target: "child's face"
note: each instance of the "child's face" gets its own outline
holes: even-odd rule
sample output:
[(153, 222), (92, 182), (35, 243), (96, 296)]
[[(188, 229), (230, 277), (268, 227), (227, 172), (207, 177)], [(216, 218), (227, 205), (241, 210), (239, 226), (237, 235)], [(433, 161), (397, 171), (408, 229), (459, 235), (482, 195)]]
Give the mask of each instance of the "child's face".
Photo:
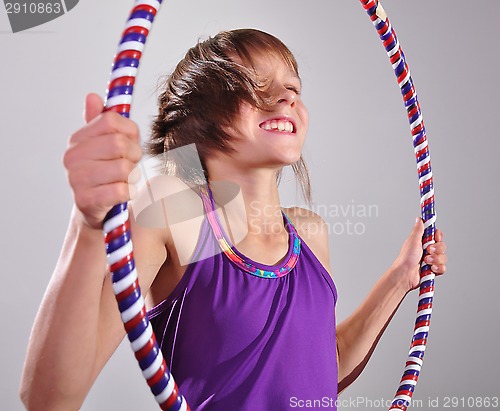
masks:
[(294, 163), (300, 158), (308, 127), (308, 111), (301, 98), (301, 83), (295, 72), (278, 56), (260, 55), (254, 58), (254, 64), (259, 80), (266, 85), (263, 93), (271, 98), (272, 104), (269, 111), (260, 110), (247, 103), (242, 103), (239, 115), (231, 128), (230, 133), (234, 136), (233, 145), (238, 151), (238, 158), (242, 154), (246, 161), (271, 164), (280, 167)]

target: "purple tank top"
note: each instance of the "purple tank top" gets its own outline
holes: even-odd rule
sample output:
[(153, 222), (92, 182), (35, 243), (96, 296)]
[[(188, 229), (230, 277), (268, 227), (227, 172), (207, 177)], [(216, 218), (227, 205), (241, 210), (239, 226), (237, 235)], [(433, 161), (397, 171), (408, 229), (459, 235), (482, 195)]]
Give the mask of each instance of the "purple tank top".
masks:
[(323, 408), (336, 410), (337, 386), (336, 332), (335, 309), (337, 290), (329, 274), (297, 232), (287, 215), (283, 212), (284, 223), (289, 235), (289, 250), (283, 261), (273, 266), (262, 264), (247, 257), (233, 247), (218, 218), (211, 190), (207, 187), (202, 192), (205, 214), (192, 260), (179, 283), (169, 297), (149, 311), (148, 315), (167, 363), (182, 393), (193, 411), (278, 411), (296, 408), (307, 401)]

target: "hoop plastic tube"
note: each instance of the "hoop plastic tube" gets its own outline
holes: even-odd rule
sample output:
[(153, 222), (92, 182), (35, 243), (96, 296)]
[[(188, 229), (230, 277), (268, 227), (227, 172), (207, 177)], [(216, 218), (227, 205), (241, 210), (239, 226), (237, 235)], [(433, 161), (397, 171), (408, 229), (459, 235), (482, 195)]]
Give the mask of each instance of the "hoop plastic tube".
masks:
[[(382, 41), (394, 70), (408, 116), (416, 159), (419, 182), (421, 202), (421, 216), (424, 222), (423, 249), (434, 242), (436, 216), (434, 208), (434, 189), (430, 157), (426, 133), (419, 102), (406, 60), (394, 30), (381, 4), (376, 0), (359, 0), (370, 17)], [(413, 393), (418, 380), (423, 361), (429, 330), (434, 292), (434, 283), (435, 275), (428, 264), (422, 262), (420, 269), (420, 275), (419, 298), (414, 331), (405, 368), (398, 388), (390, 409), (397, 409), (406, 410), (410, 404)]]
[[(112, 277), (113, 288), (127, 335), (144, 377), (161, 409), (171, 411), (185, 411), (190, 409), (186, 401), (178, 391), (177, 385), (169, 371), (146, 314), (145, 303), (139, 285), (135, 265), (127, 204), (123, 203), (115, 206), (106, 216), (103, 228), (109, 265)], [(161, 4), (161, 0), (136, 1), (127, 22), (115, 57), (106, 95), (105, 111), (115, 111), (125, 117), (129, 117), (135, 80), (145, 43), (157, 12)]]

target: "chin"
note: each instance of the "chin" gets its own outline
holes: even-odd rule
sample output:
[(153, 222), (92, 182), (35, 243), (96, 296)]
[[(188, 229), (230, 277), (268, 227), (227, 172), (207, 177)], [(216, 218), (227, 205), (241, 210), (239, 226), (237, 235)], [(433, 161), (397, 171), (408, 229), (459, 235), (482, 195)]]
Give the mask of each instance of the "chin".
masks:
[(295, 154), (297, 153), (290, 153), (290, 155), (285, 157), (285, 156), (282, 157), (283, 165), (284, 166), (289, 166), (295, 163), (300, 160), (301, 154), (302, 153)]

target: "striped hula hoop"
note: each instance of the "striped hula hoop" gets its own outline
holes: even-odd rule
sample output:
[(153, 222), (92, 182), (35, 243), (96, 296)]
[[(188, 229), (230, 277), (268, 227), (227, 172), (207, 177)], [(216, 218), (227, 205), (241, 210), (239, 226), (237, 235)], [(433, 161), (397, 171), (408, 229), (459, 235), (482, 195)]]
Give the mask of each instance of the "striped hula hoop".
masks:
[[(139, 286), (137, 272), (135, 265), (127, 204), (123, 203), (113, 207), (105, 217), (103, 226), (108, 262), (112, 278), (113, 288), (125, 329), (133, 351), (149, 387), (161, 409), (171, 411), (186, 411), (190, 410), (186, 401), (178, 391), (177, 385), (169, 371), (146, 313), (145, 303)], [(125, 117), (129, 117), (135, 80), (141, 56), (152, 24), (161, 4), (161, 0), (140, 0), (135, 2), (122, 35), (115, 58), (106, 94), (105, 111), (114, 111)]]
[[(127, 202), (113, 206), (105, 218), (103, 228), (108, 259), (115, 295), (127, 335), (144, 377), (161, 409), (171, 411), (189, 411), (189, 406), (179, 391), (160, 350), (150, 323), (146, 315), (145, 303), (139, 286), (133, 251)], [(395, 33), (380, 3), (376, 0), (360, 0), (376, 28), (385, 47), (397, 77), (410, 123), (418, 170), (421, 200), (421, 212), (424, 223), (423, 249), (434, 242), (435, 229), (434, 193), (429, 151), (420, 107), (410, 73)], [(163, 0), (136, 0), (128, 19), (120, 41), (106, 92), (105, 111), (114, 111), (125, 117), (129, 117), (135, 80), (144, 47), (155, 17)], [(418, 309), (414, 332), (408, 358), (401, 382), (390, 408), (406, 410), (409, 405), (421, 370), (429, 329), (434, 289), (434, 274), (428, 265), (422, 262)]]
[[(420, 193), (421, 216), (424, 222), (424, 232), (422, 240), (424, 254), (425, 256), (427, 246), (435, 242), (435, 227), (436, 217), (434, 205), (434, 188), (428, 143), (420, 106), (409, 68), (395, 32), (382, 6), (378, 0), (360, 0), (360, 1), (373, 23), (382, 41), (394, 70), (401, 91), (409, 122), (417, 164)], [(421, 370), (428, 337), (433, 303), (435, 274), (431, 270), (431, 266), (422, 261), (420, 268), (420, 274), (419, 297), (413, 336), (411, 342), (408, 356), (400, 384), (391, 405), (390, 410), (395, 409), (406, 410), (410, 404)]]

